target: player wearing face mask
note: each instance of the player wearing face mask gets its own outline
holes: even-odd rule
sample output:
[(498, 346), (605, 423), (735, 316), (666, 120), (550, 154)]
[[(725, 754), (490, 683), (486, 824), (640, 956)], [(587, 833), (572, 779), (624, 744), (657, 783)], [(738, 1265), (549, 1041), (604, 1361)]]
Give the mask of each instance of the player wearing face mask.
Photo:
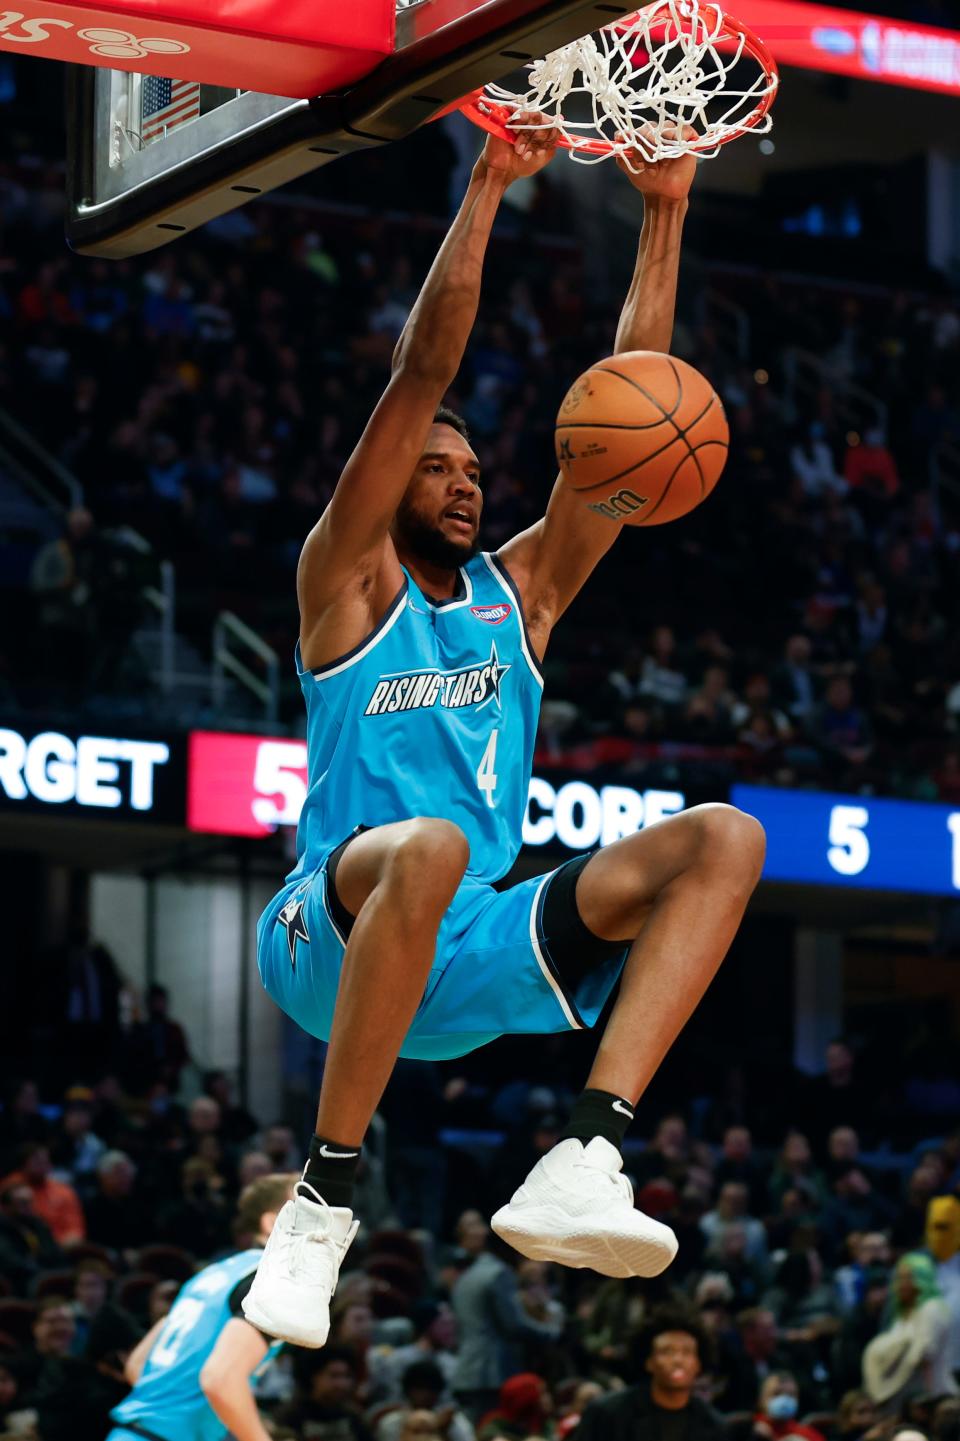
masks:
[(824, 1441), (822, 1434), (815, 1428), (796, 1421), (799, 1408), (799, 1393), (797, 1383), (793, 1376), (785, 1372), (777, 1372), (768, 1376), (764, 1382), (760, 1393), (758, 1410), (754, 1418), (753, 1435), (769, 1441), (780, 1441), (784, 1437), (799, 1438), (803, 1441)]

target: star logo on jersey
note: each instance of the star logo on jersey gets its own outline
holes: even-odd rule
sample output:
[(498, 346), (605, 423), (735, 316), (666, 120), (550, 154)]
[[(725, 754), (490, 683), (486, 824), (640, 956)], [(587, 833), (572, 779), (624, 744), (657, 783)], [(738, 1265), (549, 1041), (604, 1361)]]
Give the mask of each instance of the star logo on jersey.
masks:
[(296, 970), (296, 943), (299, 938), (309, 945), (310, 939), (303, 914), (304, 894), (290, 899), (278, 914), (278, 920), (285, 927), (292, 968)]
[(501, 704), (501, 685), (503, 678), (512, 667), (510, 663), (500, 663), (496, 643), (492, 641), (489, 657), (449, 671), (421, 670), (382, 675), (376, 683), (363, 713), (367, 717), (430, 709), (458, 710), (470, 707), (480, 709), (493, 700)]

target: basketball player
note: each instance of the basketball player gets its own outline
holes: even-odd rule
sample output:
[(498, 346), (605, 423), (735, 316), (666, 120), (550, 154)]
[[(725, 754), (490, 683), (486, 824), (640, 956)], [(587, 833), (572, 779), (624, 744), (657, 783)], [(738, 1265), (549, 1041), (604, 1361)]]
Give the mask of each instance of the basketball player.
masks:
[(217, 1441), (228, 1433), (237, 1441), (271, 1441), (255, 1404), (250, 1384), (280, 1351), (280, 1344), (266, 1337), (241, 1315), (240, 1304), (250, 1287), (261, 1252), (283, 1206), (289, 1202), (296, 1176), (273, 1174), (254, 1181), (240, 1196), (236, 1225), (237, 1233), (257, 1236), (257, 1245), (209, 1265), (182, 1287), (168, 1315), (162, 1318), (131, 1352), (124, 1371), (133, 1391), (111, 1412), (115, 1424), (106, 1441)]
[[(364, 1135), (398, 1056), (438, 1059), (460, 1056), (506, 1033), (542, 1033), (592, 1026), (620, 976), (621, 989), (589, 1077), (561, 1138), (491, 1224), (524, 1255), (619, 1276), (658, 1274), (676, 1254), (674, 1233), (635, 1209), (619, 1151), (634, 1106), (720, 965), (760, 874), (765, 840), (757, 821), (725, 805), (700, 806), (499, 894), (493, 888), (519, 852), (542, 685), (541, 665), (553, 627), (616, 537), (618, 528), (557, 482), (543, 519), (490, 555), (477, 548), (483, 498), (479, 465), (462, 420), (440, 405), (457, 372), (477, 313), (484, 254), (499, 203), (510, 183), (541, 171), (554, 153), (553, 135), (523, 130), (514, 144), (489, 137), (464, 199), (398, 342), (391, 379), (325, 511), (305, 542), (297, 576), (301, 618), (298, 667), (307, 708), (309, 789), (298, 830), (299, 863), (260, 920), (259, 966), (267, 991), (307, 1032), (330, 1040), (315, 1134), (295, 1199), (280, 1216), (244, 1306), (246, 1316), (267, 1333), (310, 1347), (323, 1344), (340, 1263), (356, 1232), (350, 1198)], [(695, 161), (688, 157), (650, 166), (632, 178), (646, 202), (637, 266), (616, 335), (616, 350), (670, 349), (681, 233)]]

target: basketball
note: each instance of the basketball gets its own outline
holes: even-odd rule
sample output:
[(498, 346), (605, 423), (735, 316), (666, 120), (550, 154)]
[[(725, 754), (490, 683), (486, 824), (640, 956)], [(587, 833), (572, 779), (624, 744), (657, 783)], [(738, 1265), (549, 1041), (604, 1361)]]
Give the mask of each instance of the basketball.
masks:
[(727, 459), (729, 430), (722, 403), (707, 379), (689, 364), (674, 357), (653, 351), (634, 351), (603, 359), (576, 379), (559, 407), (555, 435), (557, 460), (565, 483), (582, 494), (587, 508), (611, 520), (637, 526), (664, 524), (690, 512), (712, 492)]

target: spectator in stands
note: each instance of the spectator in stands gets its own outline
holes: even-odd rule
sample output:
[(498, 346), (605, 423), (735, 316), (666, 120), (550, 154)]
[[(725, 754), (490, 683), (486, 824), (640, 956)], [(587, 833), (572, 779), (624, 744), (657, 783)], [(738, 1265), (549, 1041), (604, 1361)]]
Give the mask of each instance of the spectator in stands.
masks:
[(64, 1261), (64, 1256), (46, 1223), (33, 1210), (33, 1190), (26, 1182), (5, 1184), (0, 1191), (0, 1274), (7, 1278), (19, 1293), (26, 1293), (40, 1269), (53, 1269)]
[(87, 1362), (71, 1355), (75, 1332), (75, 1318), (69, 1302), (63, 1297), (48, 1297), (40, 1302), (33, 1328), (33, 1347), (20, 1359), (25, 1381), (24, 1405), (37, 1413), (37, 1429), (42, 1441), (101, 1441), (109, 1427), (109, 1409), (123, 1394), (123, 1384)]
[(146, 997), (147, 1013), (145, 1019), (134, 1026), (130, 1045), (131, 1054), (140, 1059), (146, 1088), (153, 1080), (162, 1080), (168, 1084), (173, 1095), (179, 1090), (181, 1072), (190, 1060), (189, 1044), (183, 1027), (169, 1016), (169, 992), (165, 986), (153, 983), (148, 989)]
[(110, 1294), (114, 1277), (112, 1271), (104, 1262), (94, 1259), (80, 1261), (75, 1276), (73, 1306), (76, 1327), (73, 1346), (74, 1354), (93, 1360), (109, 1353), (127, 1353), (140, 1338), (141, 1328), (130, 1314), (112, 1300)]
[(461, 1410), (443, 1400), (446, 1385), (443, 1371), (429, 1359), (412, 1363), (403, 1373), (402, 1382), (403, 1404), (387, 1414), (378, 1422), (375, 1433), (376, 1441), (400, 1441), (411, 1413), (427, 1412), (436, 1421), (436, 1433), (450, 1441), (474, 1441), (475, 1435), (474, 1428)]
[(869, 757), (872, 745), (872, 735), (866, 714), (855, 702), (853, 687), (847, 676), (832, 676), (827, 685), (823, 701), (811, 717), (811, 734), (822, 749), (824, 759), (834, 774), (845, 773), (846, 768), (860, 766)]
[(807, 1354), (822, 1338), (834, 1334), (839, 1328), (838, 1309), (833, 1291), (824, 1278), (824, 1266), (817, 1251), (812, 1248), (788, 1254), (780, 1264), (776, 1276), (776, 1283), (764, 1299), (764, 1304), (774, 1313), (783, 1342), (794, 1353)]
[(826, 1199), (826, 1185), (823, 1175), (815, 1165), (810, 1143), (806, 1136), (798, 1131), (791, 1131), (787, 1136), (773, 1169), (769, 1185), (771, 1200), (777, 1202), (787, 1190), (799, 1185), (815, 1195), (820, 1204)]
[(825, 1441), (822, 1433), (813, 1427), (797, 1421), (799, 1406), (799, 1390), (796, 1379), (788, 1372), (779, 1371), (768, 1376), (761, 1388), (753, 1424), (753, 1435), (766, 1441), (779, 1441), (785, 1437), (798, 1437), (802, 1441)]
[(137, 1168), (128, 1155), (119, 1151), (108, 1151), (97, 1165), (98, 1192), (86, 1203), (88, 1239), (121, 1251), (137, 1247), (156, 1237), (156, 1224), (149, 1207), (137, 1190)]
[(684, 1437), (686, 1441), (719, 1441), (722, 1431), (720, 1420), (707, 1404), (694, 1395), (694, 1387), (708, 1353), (708, 1337), (695, 1316), (675, 1308), (664, 1307), (654, 1313), (638, 1339), (635, 1354), (635, 1374), (639, 1383), (589, 1404), (576, 1431), (577, 1441), (649, 1441), (649, 1437)]
[(873, 1128), (871, 1118), (875, 1110), (875, 1101), (868, 1088), (859, 1080), (853, 1048), (844, 1038), (838, 1037), (828, 1044), (824, 1058), (824, 1072), (808, 1083), (801, 1100), (804, 1127), (819, 1155), (829, 1132), (842, 1124), (853, 1128), (859, 1137), (869, 1136)]
[(780, 1348), (776, 1319), (772, 1311), (757, 1306), (740, 1313), (736, 1319), (740, 1342), (739, 1350), (734, 1350), (727, 1364), (727, 1384), (722, 1395), (723, 1407), (729, 1411), (744, 1411), (754, 1406), (762, 1384), (772, 1372), (783, 1369), (786, 1362), (786, 1352)]
[(641, 667), (640, 696), (653, 700), (668, 708), (678, 708), (686, 697), (688, 683), (678, 663), (676, 639), (671, 627), (662, 625), (653, 630), (648, 651)]
[[(263, 1133), (262, 1150), (268, 1157), (273, 1168), (277, 1170), (285, 1170), (296, 1169), (299, 1152), (292, 1128), (280, 1121), (267, 1127)], [(292, 1156), (294, 1159), (291, 1165), (286, 1164)]]
[(512, 1267), (489, 1249), (489, 1231), (479, 1213), (466, 1213), (457, 1225), (458, 1243), (474, 1255), (474, 1260), (455, 1283), (451, 1299), (461, 1341), (452, 1383), (455, 1395), (471, 1421), (485, 1414), (496, 1402), (501, 1384), (516, 1371), (522, 1359), (521, 1345), (525, 1339), (555, 1340), (559, 1334), (555, 1326), (533, 1320), (525, 1313), (519, 1299), (516, 1275)]
[(797, 634), (790, 637), (786, 643), (783, 662), (772, 674), (772, 699), (794, 722), (805, 723), (813, 716), (817, 700), (817, 688), (812, 671), (812, 646), (808, 636)]
[(208, 1071), (204, 1078), (204, 1093), (219, 1105), (221, 1114), (220, 1132), (227, 1143), (234, 1145), (240, 1145), (248, 1141), (258, 1131), (257, 1122), (247, 1109), (235, 1102), (232, 1082), (225, 1071)]
[(5, 1174), (14, 1167), (24, 1146), (31, 1142), (43, 1142), (49, 1139), (51, 1127), (41, 1112), (39, 1087), (34, 1079), (14, 1080), (5, 1091), (3, 1107), (0, 1111), (0, 1170)]
[(520, 1373), (509, 1378), (501, 1387), (497, 1407), (481, 1419), (477, 1433), (477, 1441), (531, 1441), (544, 1435), (552, 1407), (549, 1391), (543, 1379), (534, 1373)]
[(766, 1185), (762, 1168), (754, 1154), (752, 1136), (749, 1129), (742, 1125), (727, 1126), (723, 1134), (720, 1158), (715, 1169), (715, 1183), (721, 1187), (729, 1181), (740, 1182), (747, 1186), (749, 1195), (749, 1208), (752, 1213), (762, 1213), (766, 1204)]
[(748, 1214), (749, 1192), (747, 1185), (739, 1181), (727, 1181), (720, 1189), (715, 1209), (704, 1215), (700, 1222), (701, 1228), (711, 1244), (718, 1240), (724, 1229), (731, 1224), (741, 1225), (746, 1235), (747, 1243), (746, 1255), (752, 1262), (764, 1265), (767, 1255), (767, 1245), (766, 1234), (762, 1222)]
[(395, 1347), (373, 1347), (367, 1357), (369, 1370), (368, 1393), (370, 1400), (399, 1400), (402, 1395), (402, 1379), (408, 1368), (416, 1363), (428, 1361), (439, 1368), (444, 1378), (444, 1388), (441, 1399), (446, 1405), (452, 1399), (451, 1384), (457, 1362), (456, 1351), (457, 1334), (454, 1314), (449, 1304), (429, 1300), (416, 1303), (412, 1310), (413, 1339)]
[(833, 1279), (841, 1312), (847, 1316), (863, 1300), (868, 1276), (878, 1267), (889, 1267), (892, 1258), (889, 1239), (885, 1232), (855, 1233), (846, 1239), (850, 1255), (850, 1262), (836, 1269)]
[(885, 432), (879, 427), (872, 427), (865, 432), (862, 443), (849, 443), (844, 462), (844, 479), (858, 504), (866, 502), (865, 521), (875, 524), (883, 518), (886, 506), (896, 495), (900, 487), (900, 481), (895, 461), (887, 446)]
[(373, 1435), (360, 1417), (356, 1405), (357, 1379), (353, 1354), (349, 1349), (328, 1345), (316, 1351), (298, 1350), (294, 1356), (294, 1371), (296, 1387), (293, 1399), (278, 1408), (274, 1419), (278, 1426), (289, 1427), (298, 1436), (342, 1435), (345, 1441), (374, 1441)]
[(878, 1231), (896, 1218), (896, 1206), (875, 1188), (868, 1174), (855, 1164), (850, 1163), (843, 1168), (835, 1171), (831, 1187), (832, 1194), (821, 1212), (821, 1225), (825, 1239), (833, 1248), (831, 1254), (836, 1254), (845, 1238), (854, 1233)]
[(197, 1255), (209, 1257), (228, 1242), (229, 1210), (226, 1199), (224, 1179), (207, 1160), (195, 1155), (183, 1163), (180, 1174), (180, 1195), (160, 1213), (158, 1228), (165, 1240)]
[(960, 1389), (952, 1373), (946, 1343), (950, 1328), (950, 1314), (937, 1282), (936, 1268), (932, 1259), (923, 1253), (913, 1252), (902, 1257), (894, 1270), (891, 1291), (891, 1315), (889, 1323), (866, 1347), (863, 1353), (863, 1384), (872, 1400), (888, 1414), (894, 1412), (901, 1401), (918, 1390), (937, 1396), (957, 1394)]
[(66, 1182), (53, 1179), (50, 1152), (46, 1145), (33, 1143), (22, 1148), (18, 1170), (5, 1177), (3, 1187), (26, 1185), (32, 1190), (32, 1210), (49, 1228), (56, 1243), (65, 1248), (85, 1239), (86, 1225), (82, 1206), (75, 1190)]
[(93, 1117), (94, 1093), (89, 1087), (73, 1086), (66, 1091), (63, 1112), (58, 1133), (52, 1145), (51, 1156), (56, 1171), (59, 1179), (72, 1179), (81, 1192), (86, 1193), (95, 1183), (96, 1165), (107, 1149), (105, 1142), (93, 1132)]
[(931, 1200), (928, 1207), (925, 1236), (926, 1246), (936, 1265), (937, 1281), (951, 1315), (951, 1324), (949, 1342), (949, 1362), (954, 1373), (960, 1370), (960, 1200), (955, 1196), (938, 1196)]
[(859, 1389), (851, 1389), (842, 1396), (837, 1413), (837, 1434), (840, 1441), (861, 1441), (877, 1426), (877, 1414), (876, 1407), (866, 1392)]
[(889, 1292), (889, 1267), (880, 1264), (868, 1267), (860, 1280), (861, 1298), (850, 1312), (842, 1320), (840, 1330), (832, 1344), (830, 1361), (832, 1380), (837, 1391), (862, 1387), (862, 1358), (865, 1348), (878, 1334), (884, 1322)]
[(790, 451), (790, 465), (793, 475), (799, 480), (806, 495), (817, 500), (827, 492), (843, 493), (846, 489), (846, 483), (837, 471), (832, 451), (826, 440), (826, 430), (822, 422), (814, 421), (807, 427), (806, 432), (798, 437)]

